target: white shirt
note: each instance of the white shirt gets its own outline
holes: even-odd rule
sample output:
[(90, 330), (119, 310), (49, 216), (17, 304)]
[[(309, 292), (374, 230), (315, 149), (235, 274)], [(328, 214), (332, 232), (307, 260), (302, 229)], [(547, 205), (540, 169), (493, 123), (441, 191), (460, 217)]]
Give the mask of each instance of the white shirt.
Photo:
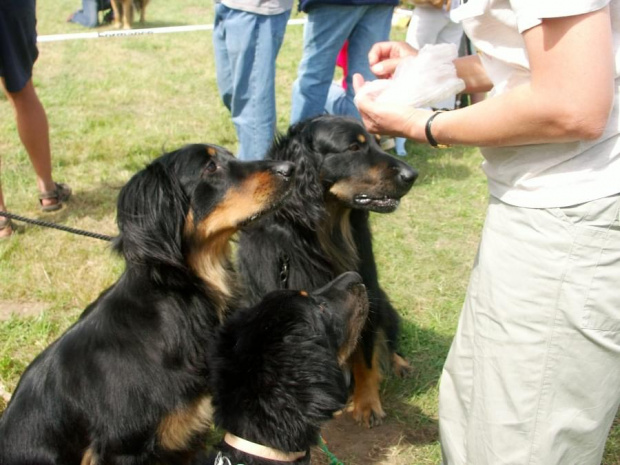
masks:
[(588, 13), (610, 5), (616, 63), (616, 94), (613, 108), (603, 136), (598, 140), (567, 143), (554, 143), (507, 147), (481, 148), (485, 160), (482, 166), (487, 176), (490, 194), (509, 204), (525, 207), (542, 208), (569, 206), (620, 193), (620, 0), (470, 0), (452, 13), (452, 18), (461, 22), (466, 33), (479, 52), (483, 64), (494, 86), (492, 94), (498, 94), (530, 80), (530, 68), (522, 32), (541, 23), (543, 18), (562, 17)]

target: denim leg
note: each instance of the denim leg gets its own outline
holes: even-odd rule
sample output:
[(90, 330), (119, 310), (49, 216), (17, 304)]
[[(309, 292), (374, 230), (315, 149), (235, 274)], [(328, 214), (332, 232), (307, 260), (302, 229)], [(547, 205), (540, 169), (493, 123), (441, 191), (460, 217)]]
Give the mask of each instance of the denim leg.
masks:
[(232, 95), (233, 90), (232, 85), (232, 68), (227, 48), (226, 39), (226, 35), (225, 18), (230, 9), (220, 3), (215, 3), (215, 10), (214, 27), (212, 37), (216, 67), (216, 79), (220, 96), (226, 108), (230, 111), (231, 107)]
[(368, 54), (373, 45), (378, 42), (389, 40), (393, 10), (393, 6), (383, 5), (370, 5), (365, 7), (363, 15), (358, 21), (351, 33), (349, 39), (348, 62), (349, 68), (349, 73), (347, 77), (346, 102), (342, 104), (344, 114), (361, 119), (358, 110), (354, 103), (354, 90), (352, 82), (352, 78), (355, 73), (359, 73), (368, 81), (377, 79), (370, 69), (368, 58)]
[(333, 78), (337, 56), (345, 41), (367, 7), (322, 4), (310, 10), (304, 28), (304, 42), (302, 58), (298, 70), (298, 76), (293, 86), (291, 108), (291, 124), (310, 117), (325, 113), (327, 98)]
[(218, 4), (221, 16), (214, 32), (214, 47), (216, 51), (217, 77), (220, 93), (225, 104), (230, 110), (239, 140), (238, 158), (244, 160), (262, 159), (272, 142), (276, 126), (275, 87), (275, 67), (276, 59), (282, 43), (290, 11), (277, 15), (259, 15), (229, 8)]
[(89, 28), (95, 28), (98, 24), (98, 9), (97, 0), (82, 0), (82, 10), (75, 12), (71, 19), (71, 22), (77, 23)]

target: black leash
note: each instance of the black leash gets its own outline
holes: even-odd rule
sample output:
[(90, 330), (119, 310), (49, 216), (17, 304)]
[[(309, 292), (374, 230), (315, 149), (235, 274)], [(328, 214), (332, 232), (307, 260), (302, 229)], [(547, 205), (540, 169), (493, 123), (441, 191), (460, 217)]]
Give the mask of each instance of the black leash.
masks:
[(111, 241), (114, 237), (106, 235), (91, 232), (77, 229), (49, 222), (35, 219), (28, 218), (17, 215), (11, 213), (0, 211), (0, 216), (6, 217), (10, 219), (37, 225), (40, 226), (57, 229), (79, 235), (81, 235), (106, 241)]

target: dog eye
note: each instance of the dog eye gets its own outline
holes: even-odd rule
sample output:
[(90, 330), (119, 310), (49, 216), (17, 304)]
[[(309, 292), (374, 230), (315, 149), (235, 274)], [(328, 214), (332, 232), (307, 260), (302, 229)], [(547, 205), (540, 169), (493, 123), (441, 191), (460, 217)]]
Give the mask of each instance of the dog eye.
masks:
[(208, 162), (204, 169), (205, 172), (210, 173), (214, 173), (217, 169), (217, 164), (212, 160)]
[(361, 147), (360, 147), (359, 143), (352, 143), (348, 148), (349, 151), (359, 151)]
[(320, 302), (318, 306), (318, 308), (320, 312), (324, 312), (326, 310), (327, 306), (328, 305), (324, 302)]

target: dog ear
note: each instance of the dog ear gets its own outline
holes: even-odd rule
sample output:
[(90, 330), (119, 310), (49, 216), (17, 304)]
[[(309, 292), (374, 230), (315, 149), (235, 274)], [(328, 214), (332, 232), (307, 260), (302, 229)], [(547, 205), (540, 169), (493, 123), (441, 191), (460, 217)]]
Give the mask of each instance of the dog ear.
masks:
[(114, 249), (123, 255), (127, 263), (154, 266), (170, 266), (178, 268), (184, 268), (183, 244), (182, 235), (189, 204), (189, 200), (177, 179), (160, 162), (154, 162), (134, 175), (122, 189), (119, 195), (117, 205), (117, 223), (120, 232), (113, 244)]
[(310, 229), (314, 230), (324, 214), (324, 194), (320, 178), (320, 170), (323, 160), (323, 156), (313, 149), (311, 133), (313, 126), (308, 122), (301, 122), (291, 127), (286, 134), (277, 136), (268, 155), (270, 159), (293, 161), (297, 167), (294, 182), (294, 187), (291, 194), (276, 214)]

